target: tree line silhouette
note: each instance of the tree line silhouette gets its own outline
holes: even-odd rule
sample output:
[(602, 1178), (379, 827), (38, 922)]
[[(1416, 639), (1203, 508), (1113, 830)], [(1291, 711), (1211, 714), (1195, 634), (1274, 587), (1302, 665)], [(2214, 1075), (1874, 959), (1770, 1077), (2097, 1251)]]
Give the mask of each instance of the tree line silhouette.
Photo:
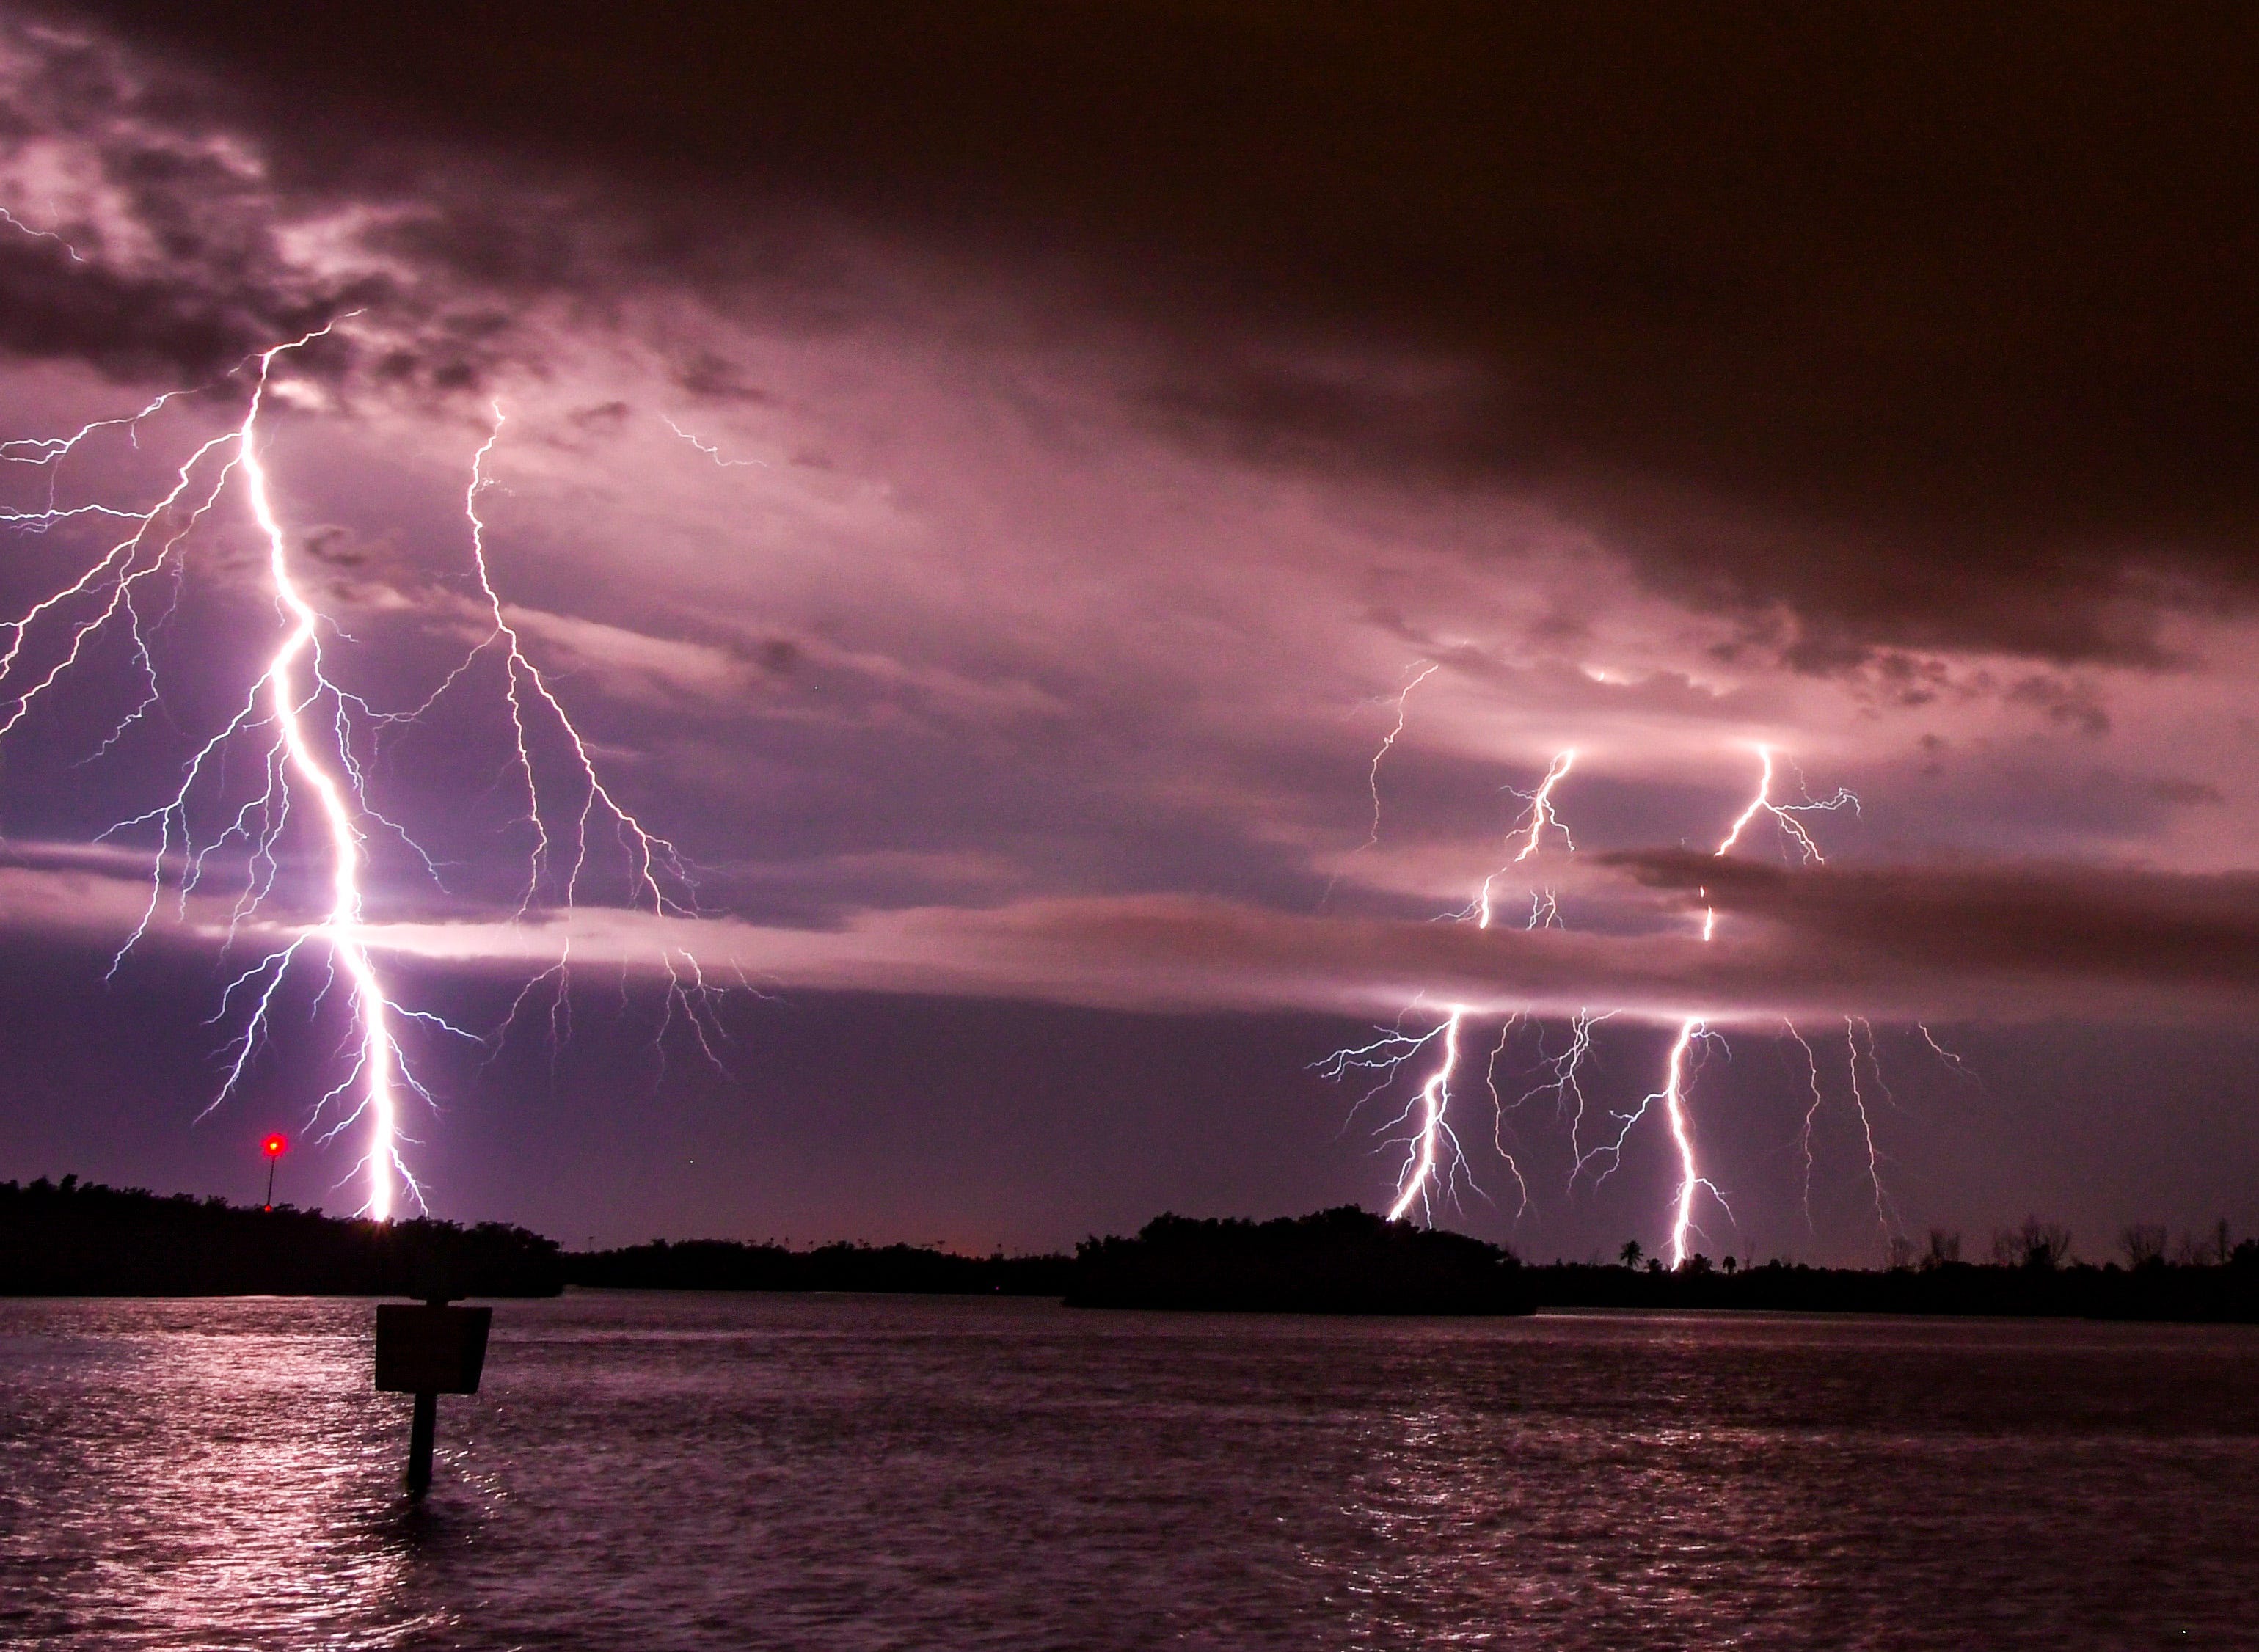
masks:
[(1988, 1262), (1965, 1261), (1961, 1235), (1943, 1229), (1892, 1245), (1887, 1267), (1861, 1270), (1695, 1254), (1674, 1270), (1628, 1241), (1613, 1262), (1527, 1264), (1508, 1250), (1459, 1234), (1393, 1221), (1351, 1206), (1270, 1221), (1158, 1216), (1134, 1235), (1087, 1238), (1072, 1255), (962, 1256), (935, 1247), (831, 1243), (797, 1250), (772, 1243), (697, 1241), (574, 1252), (521, 1227), (413, 1220), (388, 1223), (89, 1184), (71, 1177), (0, 1184), (0, 1295), (553, 1295), (568, 1285), (588, 1288), (1060, 1296), (1073, 1306), (1374, 1314), (1516, 1314), (1546, 1307), (2072, 1316), (2106, 1319), (2259, 1322), (2259, 1237), (2235, 1239), (2226, 1221), (2173, 1243), (2163, 1227), (2136, 1223), (2120, 1230), (2114, 1257), (2099, 1264), (2075, 1259), (2069, 1229), (2035, 1217), (1992, 1234)]
[(1464, 1235), (1387, 1220), (1356, 1207), (1342, 1207), (1296, 1218), (1197, 1220), (1166, 1214), (1150, 1222), (1133, 1238), (1092, 1237), (1077, 1247), (1065, 1296), (1068, 1306), (1359, 1314), (1500, 1314), (1531, 1313), (1536, 1305), (1521, 1265), (1510, 1251)]
[(81, 1183), (75, 1174), (60, 1181), (0, 1182), (0, 1295), (129, 1295), (168, 1296), (272, 1294), (539, 1296), (557, 1294), (564, 1284), (557, 1243), (523, 1228), (493, 1222), (467, 1227), (427, 1219), (382, 1222), (325, 1216), (320, 1210), (233, 1206), (222, 1200)]
[(2235, 1242), (2225, 1218), (2206, 1235), (2184, 1234), (2170, 1253), (2164, 1227), (2138, 1223), (2121, 1229), (2116, 1257), (2097, 1264), (2074, 1259), (2070, 1228), (2035, 1217), (1992, 1233), (1989, 1263), (1966, 1262), (1959, 1232), (1932, 1228), (1924, 1245), (1894, 1237), (1883, 1270), (1818, 1268), (1772, 1259), (1759, 1266), (1728, 1256), (1717, 1264), (1699, 1252), (1671, 1270), (1629, 1241), (1619, 1250), (1615, 1265), (1560, 1264), (1532, 1270), (1543, 1305), (2064, 1316), (2104, 1319), (2259, 1322), (2259, 1237)]
[(564, 1260), (566, 1278), (574, 1285), (594, 1288), (796, 1292), (854, 1292), (923, 1294), (991, 1294), (1057, 1297), (1066, 1291), (1070, 1259), (1059, 1255), (967, 1257), (935, 1248), (837, 1243), (797, 1250), (769, 1243), (658, 1240), (645, 1245), (569, 1255)]

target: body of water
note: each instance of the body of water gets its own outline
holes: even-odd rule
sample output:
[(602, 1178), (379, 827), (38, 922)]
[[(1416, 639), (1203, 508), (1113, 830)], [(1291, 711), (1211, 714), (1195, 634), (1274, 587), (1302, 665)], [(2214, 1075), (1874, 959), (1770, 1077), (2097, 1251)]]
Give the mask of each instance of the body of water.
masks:
[(1491, 1645), (1536, 1648), (2259, 1647), (2259, 1329), (2044, 1323), (1571, 1314), (1478, 1323), (1079, 1313), (1034, 1300), (580, 1293), (497, 1306), (483, 1392), (440, 1402), (440, 1461), (429, 1502), (412, 1509), (399, 1492), (409, 1401), (371, 1392), (372, 1304), (339, 1300), (0, 1301), (0, 1641), (57, 1648), (1296, 1648)]

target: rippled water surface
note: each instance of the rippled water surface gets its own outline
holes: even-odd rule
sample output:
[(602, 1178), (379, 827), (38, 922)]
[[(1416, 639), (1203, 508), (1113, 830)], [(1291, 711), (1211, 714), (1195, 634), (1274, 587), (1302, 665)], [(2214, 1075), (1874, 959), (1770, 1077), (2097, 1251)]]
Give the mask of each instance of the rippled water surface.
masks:
[(370, 1392), (372, 1305), (356, 1301), (0, 1301), (0, 1640), (54, 1648), (1335, 1648), (2259, 1647), (2259, 1331), (2040, 1323), (1597, 1316), (1462, 1324), (1080, 1314), (1041, 1302), (574, 1293), (559, 1301), (498, 1305), (484, 1392), (442, 1403), (436, 1487), (420, 1512), (400, 1497), (407, 1400)]

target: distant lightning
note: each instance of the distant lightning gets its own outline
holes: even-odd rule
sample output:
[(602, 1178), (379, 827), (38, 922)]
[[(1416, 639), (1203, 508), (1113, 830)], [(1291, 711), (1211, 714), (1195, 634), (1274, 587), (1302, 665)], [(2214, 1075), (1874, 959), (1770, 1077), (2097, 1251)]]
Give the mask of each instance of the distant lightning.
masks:
[(1771, 797), (1775, 773), (1772, 749), (1761, 743), (1753, 747), (1761, 762), (1761, 779), (1757, 794), (1734, 822), (1715, 853), (1722, 858), (1735, 847), (1745, 830), (1761, 815), (1771, 815), (1798, 846), (1809, 863), (1824, 863), (1824, 858), (1798, 815), (1816, 812), (1833, 812), (1848, 808), (1857, 813), (1858, 799), (1848, 790), (1840, 788), (1828, 799), (1792, 804), (1778, 803)]
[(1804, 1165), (1802, 1207), (1807, 1231), (1814, 1228), (1811, 1208), (1812, 1188), (1816, 1165), (1813, 1138), (1818, 1117), (1825, 1104), (1815, 1050), (1792, 1022), (1782, 1022), (1788, 1037), (1798, 1044), (1806, 1058), (1811, 1101), (1803, 1117), (1800, 1138)]
[(52, 241), (61, 246), (74, 262), (84, 263), (87, 260), (63, 237), (55, 231), (39, 229), (25, 223), (6, 209), (0, 207), (0, 222), (30, 238)]
[(1877, 1082), (1880, 1083), (1880, 1063), (1875, 1052), (1873, 1029), (1859, 1018), (1846, 1016), (1845, 1021), (1851, 1100), (1863, 1136), (1869, 1175), (1877, 1220), (1887, 1245), (1894, 1229), (1881, 1176), (1881, 1158), (1859, 1076), (1860, 1052), (1857, 1034), (1863, 1028), (1867, 1036), (1867, 1058)]
[[(1666, 1251), (1672, 1268), (1686, 1264), (1696, 1236), (1698, 1207), (1705, 1194), (1732, 1219), (1726, 1196), (1703, 1167), (1692, 1104), (1694, 1084), (1709, 1046), (1725, 1051), (1724, 1041), (1700, 1015), (1676, 1020), (1657, 1086), (1628, 1111), (1610, 1111), (1608, 1129), (1593, 1136), (1583, 1069), (1594, 1047), (1596, 1027), (1617, 1012), (1578, 1011), (1564, 1047), (1550, 1055), (1542, 1027), (1536, 1038), (1541, 1081), (1510, 1100), (1500, 1083), (1500, 1065), (1526, 1016), (1508, 1015), (1489, 1045), (1481, 1076), (1494, 1113), (1493, 1143), (1528, 1206), (1528, 1184), (1507, 1140), (1507, 1114), (1548, 1093), (1568, 1126), (1571, 1190), (1581, 1180), (1605, 1181), (1620, 1165), (1631, 1135), (1652, 1113), (1663, 1117), (1676, 1164)], [(1406, 1033), (1402, 1022), (1366, 1046), (1336, 1052), (1322, 1068), (1337, 1079), (1354, 1067), (1380, 1075), (1358, 1106), (1389, 1090), (1415, 1061), (1425, 1068), (1419, 1086), (1388, 1128), (1407, 1150), (1388, 1214), (1401, 1220), (1418, 1211), (1433, 1221), (1434, 1201), (1468, 1172), (1450, 1114), (1461, 1086), (1470, 1006), (1454, 1003), (1424, 1033)], [(1860, 808), (1849, 789), (1787, 801), (1776, 794), (1779, 772), (1772, 746), (1752, 743), (1759, 771), (1754, 793), (1729, 822), (1711, 852), (1721, 860), (1751, 844), (1753, 829), (1769, 821), (1781, 835), (1784, 849), (1808, 865), (1826, 858), (1809, 823), (1814, 815)], [(1528, 807), (1507, 837), (1508, 861), (1483, 879), (1466, 906), (1450, 915), (1487, 930), (1497, 920), (1502, 886), (1554, 839), (1573, 853), (1576, 841), (1556, 806), (1557, 790), (1574, 771), (1578, 751), (1568, 747), (1556, 755), (1533, 790), (1518, 793)], [(1892, 1218), (1871, 1111), (1869, 1087), (1882, 1085), (1872, 1030), (1856, 1018), (1849, 1026), (1849, 1103), (1866, 1140), (1868, 1177), (1879, 1221), (1889, 1232)], [(1396, 696), (1396, 719), (1374, 751), (1367, 771), (1372, 813), (1365, 849), (1379, 841), (1381, 765), (1405, 732), (1410, 695), (1439, 666), (1429, 661), (1412, 673)], [(1803, 1123), (1806, 1212), (1809, 1221), (1816, 1124), (1827, 1103), (1818, 1054), (1799, 1029), (1786, 1022), (1783, 1028), (1806, 1055), (1810, 1096)], [(1554, 891), (1537, 883), (1529, 887), (1528, 929), (1558, 927), (1563, 918)], [(1714, 940), (1719, 919), (1707, 887), (1700, 887), (1701, 939)], [(1924, 1036), (1949, 1068), (1965, 1070), (1924, 1029)]]
[(1460, 1035), (1466, 1010), (1454, 1008), (1442, 1028), (1443, 1056), (1420, 1090), (1415, 1104), (1422, 1113), (1410, 1157), (1400, 1179), (1400, 1193), (1389, 1213), (1390, 1220), (1402, 1220), (1417, 1203), (1426, 1208), (1437, 1169), (1439, 1154), (1447, 1143), (1457, 1161), (1460, 1157), (1447, 1117), (1451, 1086), (1460, 1059)]
[(767, 461), (748, 459), (725, 459), (721, 453), (717, 445), (705, 441), (694, 433), (683, 429), (670, 417), (662, 416), (662, 420), (674, 434), (709, 459), (718, 467), (723, 468), (752, 466), (768, 468)]
[(1438, 663), (1428, 662), (1407, 681), (1396, 697), (1396, 716), (1394, 723), (1378, 745), (1369, 765), (1368, 781), (1372, 804), (1371, 829), (1365, 848), (1376, 848), (1379, 842), (1382, 810), (1379, 773), (1383, 761), (1405, 732), (1407, 722), (1409, 700), (1413, 691), (1441, 668)]
[(1521, 848), (1514, 858), (1514, 864), (1521, 864), (1537, 852), (1542, 845), (1545, 830), (1550, 826), (1558, 831), (1567, 849), (1575, 851), (1574, 838), (1554, 810), (1552, 799), (1556, 788), (1571, 772), (1577, 755), (1576, 750), (1571, 747), (1557, 755), (1530, 800), (1528, 828)]
[[(626, 857), (630, 903), (658, 917), (695, 917), (689, 873), (674, 843), (646, 828), (604, 783), (581, 732), (539, 668), (532, 662), (494, 583), (478, 499), (490, 483), (484, 468), (505, 427), (506, 415), (494, 402), (488, 437), (474, 453), (462, 507), (469, 526), (472, 569), (490, 623), (488, 633), (412, 716), (427, 709), (488, 653), (499, 659), (514, 745), (511, 758), (523, 791), (529, 841), (527, 877), (517, 912), (524, 918), (546, 887), (567, 909), (574, 906), (588, 872), (591, 827), (607, 825)], [(668, 947), (659, 954), (669, 986), (659, 1038), (663, 1060), (665, 1032), (680, 1012), (702, 1055), (718, 1066), (717, 1042), (727, 1038), (713, 1012), (713, 993), (695, 954)], [(538, 711), (562, 744), (579, 807), (573, 812), (571, 852), (560, 876), (553, 861), (558, 849), (545, 814), (529, 716)], [(552, 1034), (566, 1015), (571, 975), (569, 950), (523, 988), (504, 1022), (504, 1036), (531, 993), (545, 983), (553, 989), (550, 1012)]]
[[(1690, 1051), (1706, 1030), (1700, 1017), (1683, 1021), (1667, 1057), (1664, 1086), (1648, 1100), (1663, 1107), (1680, 1164), (1671, 1239), (1671, 1266), (1681, 1266), (1687, 1258), (1695, 1193), (1704, 1188), (1720, 1199), (1718, 1188), (1700, 1172), (1687, 1105), (1691, 1086)], [(1785, 805), (1772, 799), (1775, 769), (1772, 750), (1761, 743), (1755, 747), (1761, 770), (1757, 791), (1747, 807), (1735, 818), (1713, 855), (1719, 859), (1730, 855), (1751, 824), (1763, 815), (1774, 819), (1808, 864), (1823, 864), (1824, 857), (1799, 815), (1858, 808), (1857, 798), (1843, 788), (1827, 799)], [(1714, 936), (1716, 915), (1702, 890), (1705, 904), (1701, 936), (1706, 943)], [(1819, 1095), (1816, 1065), (1814, 1069), (1815, 1109)], [(1811, 1115), (1807, 1114), (1806, 1137), (1808, 1155)], [(1805, 1043), (1792, 1025), (1791, 1035)]]
[[(1714, 853), (1717, 858), (1725, 858), (1735, 847), (1746, 830), (1761, 816), (1771, 816), (1796, 846), (1806, 864), (1824, 864), (1825, 858), (1799, 815), (1819, 812), (1834, 812), (1847, 808), (1858, 812), (1858, 798), (1841, 787), (1828, 799), (1791, 804), (1778, 803), (1771, 796), (1775, 776), (1773, 753), (1770, 747), (1761, 743), (1753, 747), (1762, 764), (1759, 787), (1747, 808), (1737, 816)], [(1703, 930), (1703, 940), (1710, 940), (1714, 929), (1715, 914), (1706, 907)]]
[[(347, 1073), (315, 1108), (343, 1107), (338, 1129), (364, 1117), (368, 1124), (367, 1212), (381, 1220), (391, 1215), (396, 1186), (420, 1201), (420, 1193), (397, 1150), (401, 1090), (424, 1091), (407, 1065), (394, 1026), (400, 1018), (445, 1024), (399, 1008), (386, 990), (363, 936), (367, 809), (359, 801), (359, 773), (344, 729), (348, 697), (324, 675), (320, 636), (324, 623), (296, 580), (260, 444), (260, 424), (275, 360), (330, 334), (327, 325), (257, 354), (245, 416), (232, 432), (203, 442), (177, 470), (174, 486), (146, 513), (96, 508), (98, 514), (125, 516), (135, 527), (84, 573), (8, 624), (0, 683), (13, 678), (32, 631), (80, 598), (108, 591), (93, 612), (63, 623), (60, 656), (46, 672), (15, 684), (13, 703), (0, 718), (0, 735), (11, 730), (121, 616), (146, 694), (128, 723), (153, 704), (157, 683), (137, 598), (144, 583), (172, 564), (182, 538), (213, 509), (232, 477), (239, 479), (265, 552), (269, 587), (286, 630), (235, 716), (192, 757), (169, 803), (117, 827), (154, 822), (160, 830), (149, 904), (119, 958), (145, 935), (161, 896), (164, 869), (175, 846), (185, 858), (181, 884), (184, 901), (214, 844), (198, 848), (187, 834), (190, 800), (217, 755), (237, 733), (268, 730), (262, 791), (237, 811), (220, 840), (239, 837), (248, 848), (249, 880), (230, 926), (256, 910), (278, 873), (280, 840), (300, 789), (312, 800), (329, 858), (329, 906), (323, 918), (229, 986), (222, 1003), (254, 981), (260, 983), (247, 1029), (220, 1093), (232, 1090), (267, 1022), (283, 977), (306, 945), (317, 943), (346, 985), (353, 1039)], [(96, 431), (122, 425), (133, 431), (170, 399), (161, 396), (129, 418), (93, 423), (68, 438), (12, 443), (7, 457), (57, 466)], [(311, 733), (310, 715), (326, 705), (329, 738)], [(159, 530), (189, 500), (184, 519), (169, 533)], [(53, 507), (50, 522), (88, 510)], [(196, 477), (209, 473), (199, 497)]]
[[(1577, 754), (1573, 747), (1557, 754), (1535, 792), (1528, 794), (1528, 826), (1512, 835), (1521, 839), (1521, 847), (1513, 857), (1511, 865), (1520, 865), (1539, 851), (1548, 826), (1558, 832), (1566, 849), (1574, 852), (1574, 838), (1554, 810), (1553, 792), (1572, 769)], [(1532, 889), (1529, 929), (1550, 926), (1558, 921), (1557, 907), (1550, 889)], [(1472, 909), (1479, 915), (1480, 927), (1487, 929), (1492, 922), (1492, 888), (1501, 871), (1484, 879)]]
[(1917, 1022), (1916, 1027), (1924, 1042), (1943, 1067), (1954, 1075), (1981, 1083), (1975, 1072), (1960, 1055), (1941, 1044), (1926, 1024)]
[(1695, 1042), (1705, 1031), (1701, 1021), (1691, 1018), (1683, 1023), (1668, 1055), (1664, 1086), (1659, 1094), (1680, 1163), (1680, 1176), (1671, 1239), (1672, 1267), (1683, 1265), (1687, 1256), (1695, 1193), (1701, 1187), (1722, 1200), (1715, 1186), (1702, 1177), (1699, 1169), (1687, 1113), (1686, 1098), (1692, 1082), (1688, 1059)]
[[(1350, 1065), (1382, 1071), (1384, 1078), (1366, 1099), (1386, 1086), (1400, 1067), (1432, 1043), (1441, 1043), (1441, 1056), (1412, 1100), (1390, 1127), (1413, 1126), (1389, 1218), (1401, 1221), (1416, 1207), (1431, 1219), (1440, 1176), (1444, 1184), (1468, 1174), (1465, 1159), (1450, 1121), (1450, 1107), (1462, 1059), (1462, 1035), (1469, 1008), (1452, 1005), (1439, 1025), (1417, 1039), (1395, 1032), (1364, 1048), (1336, 1052), (1323, 1069), (1337, 1079)], [(1573, 840), (1553, 808), (1554, 792), (1573, 766), (1576, 752), (1567, 749), (1556, 756), (1529, 801), (1526, 828), (1519, 823), (1507, 842), (1521, 841), (1512, 864), (1519, 865), (1538, 851), (1549, 826), (1573, 850)], [(1493, 1141), (1527, 1206), (1528, 1186), (1519, 1165), (1504, 1143), (1504, 1114), (1495, 1080), (1495, 1065), (1514, 1023), (1509, 1018), (1491, 1053), (1484, 1078), (1494, 1106)], [(1378, 767), (1405, 726), (1405, 698), (1438, 666), (1430, 664), (1407, 683), (1398, 700), (1398, 721), (1373, 758), (1374, 843), (1379, 825)], [(1487, 930), (1493, 922), (1493, 887), (1500, 872), (1485, 877), (1470, 904), (1455, 915)], [(1586, 1020), (1578, 1017), (1578, 1039), (1567, 1057), (1561, 1082), (1573, 1086), (1575, 1065), (1589, 1044)], [(1550, 894), (1534, 891), (1530, 928), (1553, 920), (1556, 909)]]
[[(317, 630), (322, 622), (292, 578), (285, 532), (272, 504), (267, 473), (254, 438), (272, 365), (276, 356), (326, 333), (327, 329), (260, 355), (256, 382), (236, 445), (253, 518), (267, 544), (270, 578), (277, 600), (291, 617), (291, 626), (262, 679), (289, 764), (315, 795), (328, 837), (331, 861), (331, 905), (326, 921), (316, 929), (348, 979), (360, 1048), (354, 1070), (345, 1083), (360, 1082), (359, 1107), (370, 1114), (367, 1212), (381, 1221), (391, 1215), (396, 1173), (412, 1194), (416, 1187), (398, 1154), (399, 1084), (408, 1075), (388, 1020), (393, 1007), (361, 938), (366, 839), (358, 811), (327, 753), (317, 751), (301, 716), (330, 685), (323, 678)], [(300, 660), (306, 662), (309, 687), (302, 698), (295, 683)], [(338, 760), (351, 767), (340, 738)]]

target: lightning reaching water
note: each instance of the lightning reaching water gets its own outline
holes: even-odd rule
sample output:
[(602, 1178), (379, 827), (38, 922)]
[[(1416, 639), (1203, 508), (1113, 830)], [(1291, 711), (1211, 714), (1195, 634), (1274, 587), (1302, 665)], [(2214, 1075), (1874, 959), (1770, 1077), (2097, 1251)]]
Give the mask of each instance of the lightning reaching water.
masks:
[[(435, 879), (439, 867), (407, 832), (368, 801), (369, 769), (385, 734), (411, 728), (446, 696), (492, 673), (513, 738), (508, 765), (521, 795), (527, 869), (516, 914), (572, 908), (593, 875), (600, 834), (617, 852), (627, 906), (663, 919), (696, 915), (691, 879), (675, 844), (647, 829), (602, 780), (588, 742), (528, 651), (494, 580), (479, 502), (504, 423), (501, 407), (473, 458), (463, 502), (473, 582), (486, 630), (420, 704), (404, 711), (381, 711), (332, 676), (326, 650), (350, 638), (318, 609), (297, 570), (267, 466), (266, 424), (279, 362), (334, 332), (336, 323), (259, 352), (237, 370), (247, 390), (240, 422), (195, 446), (148, 509), (61, 502), (61, 466), (103, 431), (122, 431), (138, 448), (144, 426), (194, 391), (167, 392), (129, 417), (95, 421), (67, 437), (0, 443), (0, 462), (47, 471), (46, 508), (0, 514), (0, 524), (41, 534), (79, 522), (118, 522), (125, 533), (82, 571), (0, 627), (0, 736), (13, 730), (114, 635), (121, 638), (140, 690), (136, 702), (91, 754), (104, 756), (161, 705), (153, 635), (174, 616), (187, 573), (186, 543), (235, 488), (245, 504), (281, 632), (231, 718), (189, 753), (170, 797), (99, 835), (153, 834), (148, 901), (110, 967), (112, 974), (148, 933), (170, 893), (182, 919), (218, 858), (239, 857), (244, 873), (224, 925), (228, 946), (254, 921), (278, 941), (224, 986), (219, 1016), (245, 1007), (211, 1107), (235, 1093), (269, 1037), (285, 982), (303, 961), (317, 958), (316, 1008), (338, 990), (348, 1021), (338, 1078), (310, 1108), (330, 1136), (360, 1126), (365, 1213), (381, 1220), (423, 1195), (402, 1152), (406, 1100), (433, 1103), (402, 1041), (405, 1028), (479, 1042), (438, 1016), (403, 1005), (385, 979), (367, 920), (372, 845), (379, 837), (403, 844)], [(680, 1023), (709, 1059), (723, 1036), (704, 972), (693, 954), (670, 945), (659, 956), (667, 985), (655, 1044), (662, 1060), (670, 1028)], [(279, 901), (295, 820), (309, 816), (324, 873), (318, 915), (297, 925), (277, 925), (265, 912)], [(567, 1031), (569, 948), (525, 986), (495, 1042), (538, 986), (550, 984), (552, 1032)], [(233, 783), (247, 768), (256, 780), (247, 797)]]

